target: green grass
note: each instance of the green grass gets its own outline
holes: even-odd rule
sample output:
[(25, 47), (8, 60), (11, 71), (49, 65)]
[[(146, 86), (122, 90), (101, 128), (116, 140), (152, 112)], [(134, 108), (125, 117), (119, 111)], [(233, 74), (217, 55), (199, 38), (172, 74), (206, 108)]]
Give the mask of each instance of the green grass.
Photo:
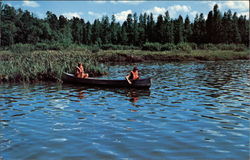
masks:
[(170, 51), (153, 51), (131, 50), (109, 50), (107, 51), (99, 51), (96, 55), (97, 60), (103, 62), (107, 62), (112, 61), (116, 62), (131, 61), (178, 61), (202, 60), (225, 60), (244, 59), (249, 59), (249, 50), (242, 51), (222, 50), (192, 50), (189, 52), (176, 50)]
[(43, 81), (52, 80), (60, 80), (61, 76), (63, 72), (74, 72), (74, 69), (78, 62), (82, 62), (84, 64), (86, 72), (87, 72), (92, 76), (96, 76), (101, 75), (106, 73), (105, 68), (101, 65), (94, 59), (90, 55), (92, 53), (77, 51), (37, 51), (19, 54), (6, 51), (0, 51), (0, 79), (8, 81), (30, 81), (45, 80)]

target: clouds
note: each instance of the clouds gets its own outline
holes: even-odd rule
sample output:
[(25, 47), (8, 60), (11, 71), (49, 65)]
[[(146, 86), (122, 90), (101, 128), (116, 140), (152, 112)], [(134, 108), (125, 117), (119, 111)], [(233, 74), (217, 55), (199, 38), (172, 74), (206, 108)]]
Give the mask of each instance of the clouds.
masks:
[(222, 5), (223, 8), (227, 8), (233, 10), (239, 10), (239, 15), (246, 15), (248, 19), (249, 17), (249, 1), (225, 1), (227, 2), (223, 2)]
[(220, 2), (212, 1), (208, 1), (206, 2), (202, 2), (200, 3), (206, 4), (211, 8), (209, 9), (213, 9), (214, 5), (217, 4), (220, 10), (225, 10), (229, 9), (233, 10), (237, 9), (236, 10), (244, 11), (249, 10), (249, 1), (228, 1)]
[(88, 13), (90, 16), (94, 16), (96, 18), (100, 18), (105, 15), (107, 14), (105, 13), (98, 13), (90, 11), (88, 11)]
[[(186, 14), (191, 13), (191, 9), (192, 10), (190, 6), (182, 5), (173, 5), (175, 6), (171, 6), (166, 9), (169, 11), (170, 17), (175, 17), (179, 15), (180, 14)], [(194, 11), (192, 12), (196, 12), (198, 11)]]
[(217, 4), (220, 10), (221, 11), (223, 12), (230, 9), (231, 10), (238, 13), (238, 15), (246, 15), (248, 19), (249, 17), (249, 1), (224, 1), (220, 2), (210, 1), (206, 1), (208, 2), (203, 2), (201, 3), (206, 4), (210, 7), (211, 11), (216, 3)]
[(135, 5), (145, 2), (143, 1), (136, 1), (130, 0), (128, 1), (124, 0), (120, 1), (122, 0), (117, 0), (113, 1), (110, 1), (111, 3), (116, 4), (124, 4)]
[(195, 15), (199, 13), (198, 11), (192, 10), (193, 9), (189, 6), (185, 5), (172, 5), (174, 6), (165, 7), (167, 8), (162, 7), (158, 7), (156, 6), (150, 9), (142, 11), (144, 12), (142, 13), (146, 13), (148, 14), (152, 13), (154, 17), (154, 18), (158, 18), (156, 17), (161, 14), (161, 15), (165, 15), (165, 12), (168, 11), (171, 18), (172, 17), (177, 17), (181, 14), (182, 15), (187, 15), (189, 14), (192, 18), (196, 16)]
[(81, 18), (81, 15), (84, 13), (80, 12), (69, 12), (67, 13), (66, 13), (61, 14), (69, 19), (72, 19), (74, 17)]
[(109, 1), (109, 0), (108, 1), (102, 0), (101, 1), (97, 0), (99, 1), (94, 1), (95, 3), (102, 4), (107, 3), (118, 4), (122, 4), (135, 5), (143, 3), (144, 1), (141, 0), (137, 1), (131, 0), (126, 1), (128, 0), (113, 0)]
[(132, 10), (128, 10), (124, 11), (114, 14), (117, 21), (125, 21), (127, 19), (127, 15), (130, 14), (132, 14)]
[(31, 7), (35, 8), (40, 6), (37, 2), (33, 1), (30, 1), (26, 0), (25, 2), (24, 0), (22, 6)]
[(164, 15), (163, 14), (168, 10), (166, 8), (162, 8), (155, 6), (157, 7), (155, 7), (151, 9), (145, 10), (143, 12), (148, 14), (152, 13), (155, 17), (156, 16), (160, 14)]

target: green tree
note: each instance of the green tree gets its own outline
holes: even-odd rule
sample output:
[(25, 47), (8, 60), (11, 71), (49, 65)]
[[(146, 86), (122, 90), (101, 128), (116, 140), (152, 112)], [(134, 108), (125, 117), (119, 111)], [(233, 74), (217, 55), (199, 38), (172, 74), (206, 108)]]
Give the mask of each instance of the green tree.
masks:
[(92, 34), (92, 43), (95, 44), (99, 45), (102, 44), (100, 36), (101, 32), (100, 34), (101, 30), (101, 24), (99, 20), (100, 19), (96, 19), (93, 24), (92, 27), (92, 32), (91, 30)]
[(104, 16), (103, 18), (102, 16), (101, 27), (100, 37), (101, 39), (103, 44), (106, 44), (111, 42), (111, 33), (109, 20), (108, 16)]
[(126, 21), (126, 23), (124, 23), (125, 28), (126, 26), (126, 30), (128, 41), (127, 40), (128, 44), (131, 44), (129, 45), (133, 44), (133, 23), (132, 14), (128, 14)]
[(183, 19), (181, 15), (179, 15), (178, 19), (174, 21), (175, 30), (174, 31), (174, 41), (176, 44), (179, 43), (183, 42), (184, 39), (183, 38), (184, 27), (183, 23)]
[(139, 45), (139, 38), (138, 23), (138, 18), (136, 13), (134, 13), (133, 16), (133, 45)]
[(153, 15), (151, 12), (150, 15), (147, 16), (147, 31), (146, 29), (147, 37), (149, 42), (155, 42), (154, 30), (155, 24), (154, 20)]
[(221, 22), (222, 20), (221, 16), (222, 17), (220, 12), (218, 8), (218, 5), (216, 4), (213, 9), (213, 28), (212, 26), (213, 31), (212, 42), (215, 43), (219, 43), (221, 42), (222, 32), (222, 26)]
[(238, 26), (241, 38), (242, 43), (243, 43), (248, 46), (249, 46), (249, 20), (246, 19), (246, 16), (243, 16), (241, 15), (238, 20)]
[(2, 5), (1, 3), (1, 25), (0, 23), (1, 29), (1, 45), (6, 46), (14, 44), (15, 40), (15, 35), (17, 31), (17, 29), (15, 25), (16, 17), (16, 10), (12, 7), (8, 5)]
[(111, 34), (111, 40), (112, 44), (118, 44), (118, 38), (119, 24), (116, 23), (115, 15), (112, 15), (112, 21), (110, 26)]
[(237, 13), (235, 12), (232, 18), (232, 31), (233, 37), (232, 42), (234, 43), (238, 43), (236, 44), (241, 43), (241, 38), (238, 26), (238, 20)]
[(190, 17), (186, 16), (184, 24), (184, 34), (183, 32), (184, 36), (183, 34), (184, 38), (184, 42), (190, 42), (191, 41), (192, 31), (192, 30), (189, 18)]
[(145, 31), (146, 27), (146, 20), (142, 14), (141, 13), (139, 17), (138, 32), (138, 45), (141, 46), (146, 42), (146, 35)]
[(164, 17), (160, 14), (157, 19), (157, 22), (155, 26), (156, 37), (155, 38), (156, 42), (162, 43), (162, 45), (165, 41), (165, 34), (166, 36), (165, 30), (165, 26), (163, 18)]
[(84, 22), (81, 18), (81, 20), (77, 17), (73, 17), (71, 28), (72, 32), (71, 32), (73, 40), (74, 43), (81, 44), (83, 40), (81, 39), (83, 39), (82, 34), (83, 36), (83, 26)]
[(86, 44), (90, 45), (92, 42), (92, 38), (91, 40), (92, 35), (92, 31), (91, 33), (92, 27), (89, 21), (86, 23), (85, 38), (84, 36), (85, 40), (84, 40)]
[(126, 25), (127, 21), (125, 21), (122, 26), (118, 36), (118, 41), (119, 39), (120, 44), (125, 45), (129, 44), (128, 43), (128, 38), (126, 29), (127, 23)]
[(208, 14), (206, 22), (206, 34), (207, 32), (206, 39), (206, 43), (212, 43), (213, 41), (214, 30), (213, 19), (213, 11), (210, 11)]
[(165, 35), (164, 37), (166, 38), (163, 38), (167, 40), (163, 41), (169, 43), (174, 43), (174, 31), (173, 33), (174, 28), (174, 24), (172, 20), (170, 18), (168, 10), (167, 12), (166, 10), (164, 18), (165, 28)]

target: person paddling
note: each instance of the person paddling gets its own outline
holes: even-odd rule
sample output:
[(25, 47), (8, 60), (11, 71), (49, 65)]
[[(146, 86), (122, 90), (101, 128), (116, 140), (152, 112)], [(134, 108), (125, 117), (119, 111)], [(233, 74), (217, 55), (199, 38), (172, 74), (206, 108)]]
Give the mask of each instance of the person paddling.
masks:
[(139, 79), (139, 75), (138, 68), (135, 66), (131, 72), (130, 73), (130, 74), (125, 77), (129, 84), (132, 84), (132, 81), (137, 80)]
[(86, 73), (84, 73), (84, 68), (82, 64), (83, 63), (78, 63), (78, 66), (76, 66), (76, 70), (75, 75), (77, 78), (87, 78), (90, 76)]

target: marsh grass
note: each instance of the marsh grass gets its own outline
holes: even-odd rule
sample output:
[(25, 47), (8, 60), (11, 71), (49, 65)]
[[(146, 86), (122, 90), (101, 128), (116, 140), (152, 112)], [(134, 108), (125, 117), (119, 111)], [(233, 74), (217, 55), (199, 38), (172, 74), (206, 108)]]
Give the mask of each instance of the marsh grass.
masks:
[(161, 61), (179, 61), (200, 60), (228, 60), (245, 59), (249, 59), (249, 50), (240, 51), (228, 50), (190, 50), (190, 48), (188, 48), (188, 53), (185, 48), (183, 50), (163, 51), (153, 51), (131, 50), (117, 50), (101, 51), (96, 54), (95, 55), (97, 60), (102, 62), (111, 61), (125, 61), (132, 62), (136, 61), (140, 62), (141, 61), (145, 61), (149, 60), (150, 61), (154, 60)]
[(37, 51), (24, 53), (20, 54), (7, 51), (2, 51), (0, 54), (0, 79), (7, 81), (34, 81), (41, 80), (46, 81), (50, 80), (55, 81), (60, 79), (63, 72), (69, 72), (73, 73), (74, 69), (78, 62), (82, 62), (84, 65), (86, 73), (87, 72), (92, 76), (98, 76), (106, 73), (104, 67), (98, 64), (98, 62), (90, 55), (91, 53), (84, 52), (80, 51)]

